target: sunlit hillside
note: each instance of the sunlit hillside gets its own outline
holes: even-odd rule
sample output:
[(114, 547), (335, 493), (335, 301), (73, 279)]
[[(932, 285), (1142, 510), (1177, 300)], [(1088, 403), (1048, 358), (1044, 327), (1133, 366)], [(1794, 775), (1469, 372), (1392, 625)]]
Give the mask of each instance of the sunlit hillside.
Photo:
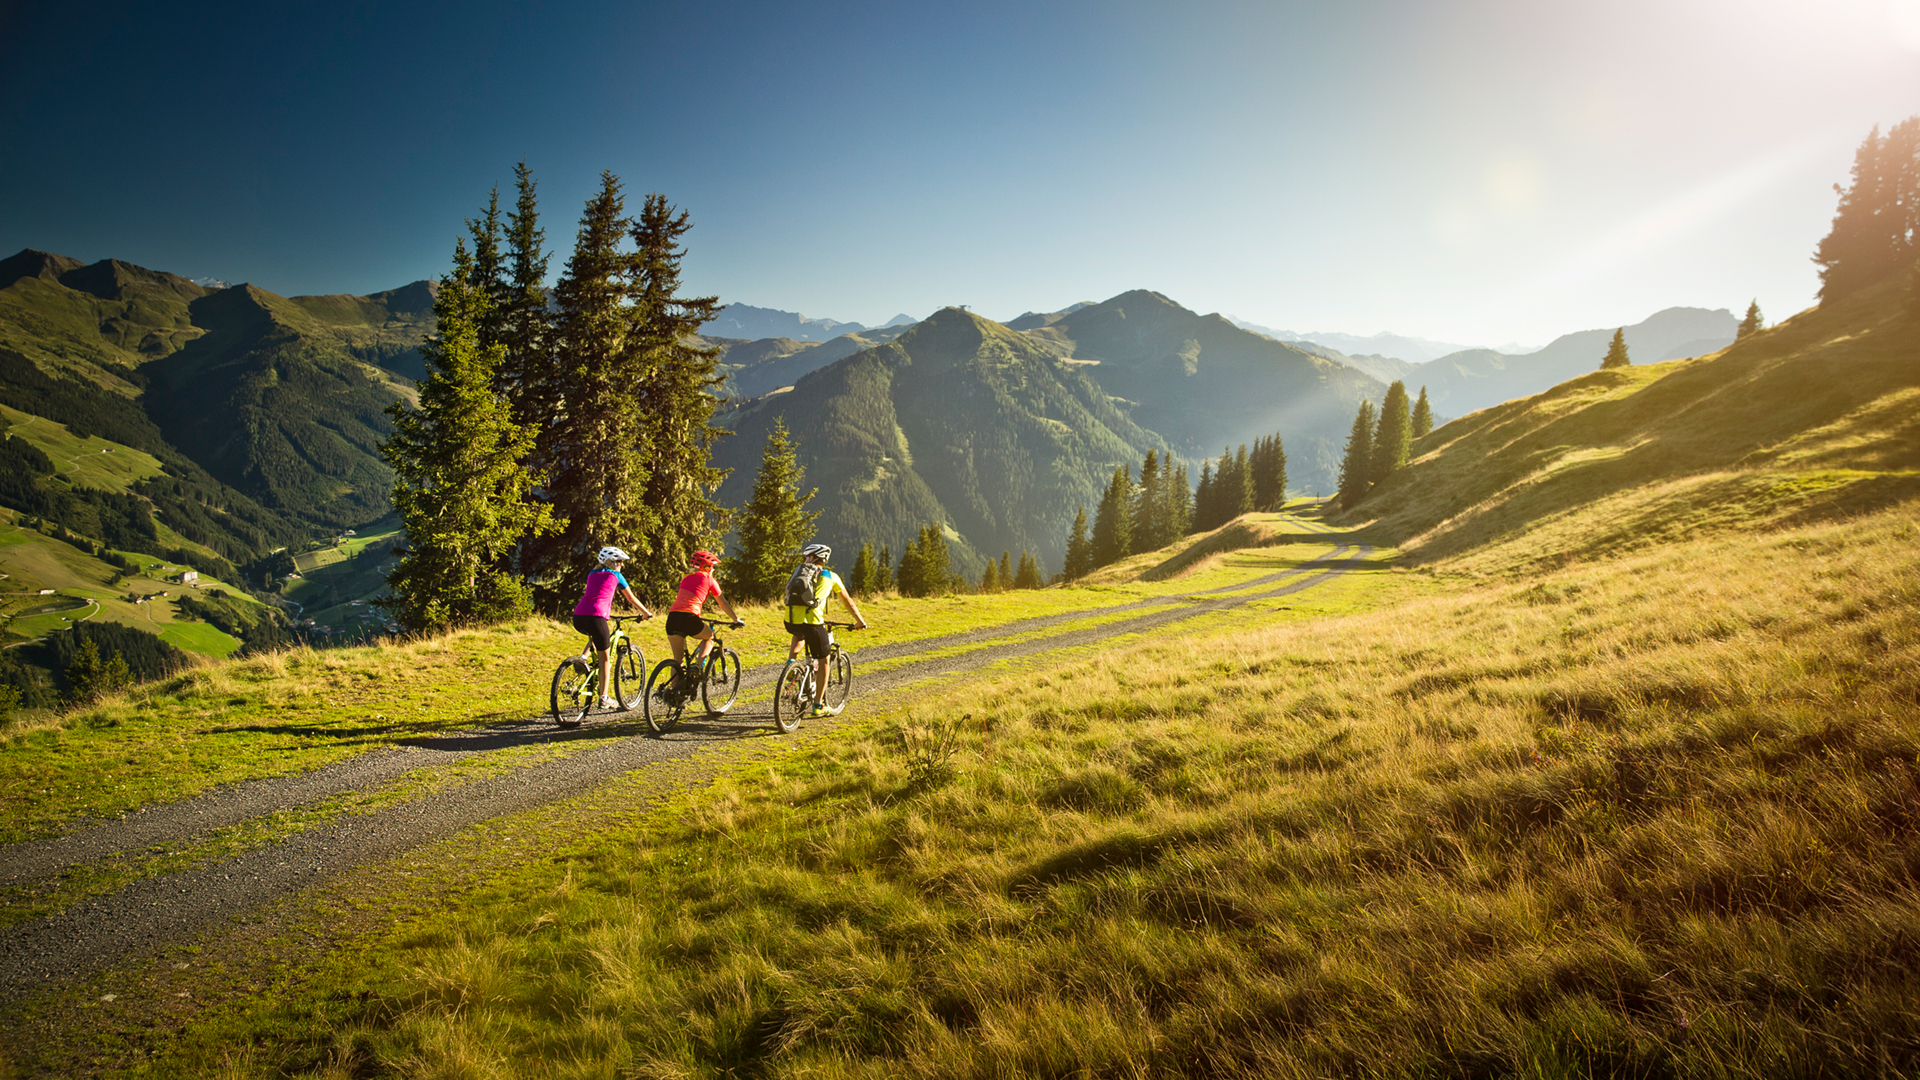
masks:
[(1446, 560), (1473, 566), (1557, 565), (1673, 541), (1703, 529), (1777, 527), (1868, 511), (1920, 496), (1920, 325), (1904, 282), (1895, 281), (1802, 314), (1705, 357), (1591, 373), (1534, 396), (1477, 412), (1440, 428), (1414, 446), (1415, 461), (1391, 477), (1344, 520), (1375, 523), (1374, 533), (1399, 541), (1414, 562)]

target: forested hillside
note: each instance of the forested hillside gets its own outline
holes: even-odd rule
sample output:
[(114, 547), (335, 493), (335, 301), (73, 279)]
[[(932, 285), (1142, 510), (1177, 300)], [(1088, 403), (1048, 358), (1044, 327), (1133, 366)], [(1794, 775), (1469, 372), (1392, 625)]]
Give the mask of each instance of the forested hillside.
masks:
[(1058, 346), (953, 307), (922, 321), (893, 342), (855, 354), (802, 378), (790, 392), (761, 399), (720, 420), (736, 433), (717, 444), (716, 461), (735, 470), (721, 491), (721, 502), (739, 506), (751, 486), (762, 446), (776, 418), (784, 418), (798, 447), (808, 487), (820, 490), (811, 508), (823, 510), (819, 533), (837, 547), (857, 548), (864, 541), (902, 551), (923, 523), (940, 522), (952, 527), (956, 568), (972, 577), (983, 567), (981, 556), (1006, 550), (1035, 552), (1049, 573), (1058, 570), (1076, 508), (1093, 510), (1115, 466), (1134, 463), (1163, 440), (1134, 422), (1083, 369), (1065, 360)]
[(177, 276), (109, 259), (86, 266), (68, 257), (27, 249), (0, 264), (0, 402), (161, 456), (173, 483), (157, 485), (156, 495), (183, 500), (173, 509), (183, 521), (212, 537), (222, 530), (183, 503), (193, 502), (222, 514), (240, 500), (242, 522), (213, 545), (236, 560), (245, 548), (312, 530), (349, 527), (386, 514), (389, 473), (374, 449), (387, 430), (384, 406), (411, 391), (407, 377), (419, 374), (418, 345), (432, 326), (431, 287), (424, 282), (365, 297), (331, 296), (284, 298), (246, 284), (214, 291)]

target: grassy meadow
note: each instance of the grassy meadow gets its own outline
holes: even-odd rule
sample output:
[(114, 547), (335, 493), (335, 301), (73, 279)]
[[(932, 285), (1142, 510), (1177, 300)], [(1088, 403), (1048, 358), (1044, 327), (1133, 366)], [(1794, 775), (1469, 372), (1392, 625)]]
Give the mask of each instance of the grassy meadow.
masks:
[(1920, 907), (1913, 892), (1920, 848), (1920, 509), (1906, 506), (1839, 523), (1711, 538), (1506, 581), (1440, 576), (1444, 589), (1379, 611), (1293, 622), (1239, 619), (858, 721), (799, 755), (745, 770), (628, 827), (580, 837), (451, 911), (396, 926), (370, 954), (325, 962), (304, 996), (210, 1022), (153, 1074), (493, 1076), (1578, 1075), (1898, 1075), (1920, 1065)]
[[(1596, 374), (1447, 425), (1416, 446), (1417, 461), (1344, 519), (1255, 516), (1060, 589), (919, 601), (872, 598), (855, 651), (1056, 613), (1097, 623), (1113, 605), (1234, 589), (1361, 541), (1378, 548), (1358, 574), (1146, 635), (870, 703), (788, 752), (743, 754), (710, 785), (684, 786), (663, 805), (567, 831), (568, 805), (488, 825), (466, 843), (500, 842), (483, 885), (463, 884), (282, 977), (275, 991), (207, 1007), (126, 1076), (356, 1077), (1903, 1076), (1920, 1064), (1920, 430), (1913, 421), (1920, 325), (1889, 292), (1802, 315), (1708, 357)], [(6, 736), (9, 839), (41, 835), (225, 780), (295, 771), (453, 726), (537, 711), (553, 660), (578, 642), (555, 622), (535, 621), (403, 644), (226, 662)], [(773, 613), (756, 608), (732, 639), (752, 663), (785, 654)], [(516, 753), (566, 754), (561, 737)]]

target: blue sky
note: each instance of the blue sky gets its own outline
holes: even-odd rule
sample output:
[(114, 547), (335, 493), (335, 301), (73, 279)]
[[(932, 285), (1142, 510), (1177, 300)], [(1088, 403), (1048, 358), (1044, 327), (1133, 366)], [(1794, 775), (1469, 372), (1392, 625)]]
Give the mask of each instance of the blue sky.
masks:
[(523, 158), (535, 169), (556, 270), (602, 169), (618, 173), (632, 196), (658, 190), (692, 214), (687, 283), (720, 298), (870, 324), (955, 303), (998, 319), (1145, 286), (1193, 307), (1298, 331), (1396, 332), (1470, 344), (1541, 343), (1562, 332), (1631, 323), (1672, 304), (1742, 309), (1754, 297), (1774, 320), (1810, 304), (1817, 281), (1809, 258), (1862, 136), (1920, 111), (1920, 0), (1627, 0), (1606, 5), (1487, 0), (1446, 3), (472, 3), (456, 4), (0, 5), (0, 255), (27, 246), (257, 284), (282, 294), (373, 291), (444, 272), (455, 233)]

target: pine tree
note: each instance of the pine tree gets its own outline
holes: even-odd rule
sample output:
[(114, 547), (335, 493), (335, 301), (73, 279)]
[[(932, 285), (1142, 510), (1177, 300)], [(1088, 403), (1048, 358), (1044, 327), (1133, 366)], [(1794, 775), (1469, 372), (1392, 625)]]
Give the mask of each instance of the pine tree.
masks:
[(1363, 399), (1360, 405), (1345, 448), (1339, 474), (1337, 498), (1343, 507), (1351, 508), (1364, 498), (1371, 486), (1369, 475), (1373, 457), (1372, 444), (1375, 425), (1375, 411), (1371, 401)]
[(1820, 241), (1813, 261), (1820, 266), (1822, 305), (1888, 278), (1910, 265), (1920, 247), (1920, 117), (1911, 117), (1893, 126), (1883, 138), (1876, 126), (1857, 151), (1848, 188), (1834, 187), (1840, 198), (1830, 233)]
[(120, 691), (132, 684), (132, 678), (129, 666), (118, 650), (103, 658), (96, 642), (89, 638), (82, 641), (73, 654), (73, 659), (64, 672), (71, 700), (78, 704), (91, 704), (110, 694)]
[(1175, 467), (1171, 476), (1162, 486), (1164, 494), (1163, 507), (1160, 517), (1169, 542), (1186, 536), (1192, 531), (1191, 527), (1193, 511), (1190, 495), (1187, 467), (1184, 463)]
[(863, 542), (849, 575), (853, 590), (859, 595), (867, 595), (878, 591), (874, 552), (870, 542)]
[(869, 591), (876, 594), (893, 589), (896, 584), (891, 553), (889, 545), (883, 544), (878, 554), (874, 568), (874, 577), (872, 587)]
[(989, 559), (986, 563), (977, 590), (980, 594), (988, 594), (1001, 591), (1003, 587), (996, 562)]
[(1254, 510), (1254, 496), (1253, 479), (1249, 452), (1246, 444), (1240, 444), (1232, 459), (1227, 482), (1222, 484), (1219, 473), (1216, 473), (1216, 487), (1222, 490), (1222, 509), (1227, 521)]
[(388, 409), (394, 429), (380, 451), (395, 473), (391, 500), (406, 529), (410, 547), (387, 577), (393, 598), (383, 604), (402, 623), (412, 629), (494, 622), (531, 609), (527, 588), (508, 570), (511, 553), (520, 539), (555, 531), (550, 508), (531, 501), (538, 476), (521, 463), (534, 446), (534, 435), (513, 421), (511, 407), (496, 390), (497, 367), (505, 351), (503, 346), (482, 347), (479, 332), (491, 308), (486, 291), (473, 285), (473, 264), (461, 241), (456, 244), (453, 273), (441, 281), (435, 304), (437, 335), (422, 345), (429, 374), (420, 385), (417, 409), (400, 400)]
[(1600, 365), (1600, 370), (1605, 370), (1630, 366), (1631, 362), (1629, 358), (1627, 347), (1624, 341), (1624, 328), (1619, 328), (1611, 340), (1607, 352)]
[(755, 483), (738, 525), (738, 541), (729, 577), (729, 587), (743, 599), (766, 602), (782, 595), (787, 581), (797, 564), (799, 549), (812, 535), (820, 512), (808, 512), (805, 507), (817, 491), (803, 489), (804, 469), (796, 460), (796, 447), (782, 418), (776, 418), (765, 444)]
[(1136, 487), (1130, 512), (1131, 539), (1130, 548), (1132, 554), (1156, 550), (1166, 543), (1161, 522), (1162, 503), (1164, 498), (1160, 466), (1156, 450), (1150, 449), (1144, 459), (1140, 481)]
[(1010, 588), (1015, 573), (1010, 551), (1004, 550), (998, 564), (997, 574), (1001, 589)]
[(1012, 587), (1016, 589), (1040, 589), (1044, 584), (1038, 562), (1030, 553), (1023, 549), (1016, 574), (1012, 582)]
[(505, 299), (491, 317), (494, 329), (482, 339), (495, 340), (507, 348), (496, 380), (513, 405), (515, 421), (535, 429), (546, 424), (558, 412), (564, 383), (551, 354), (553, 326), (545, 283), (550, 257), (544, 250), (545, 232), (539, 228), (536, 185), (524, 160), (516, 168), (517, 203), (506, 219)]
[(557, 610), (594, 563), (592, 556), (602, 545), (615, 544), (635, 555), (631, 568), (661, 563), (652, 540), (658, 524), (642, 502), (646, 484), (640, 415), (634, 390), (647, 373), (645, 352), (634, 339), (629, 299), (634, 260), (621, 249), (629, 228), (618, 178), (604, 172), (601, 188), (585, 208), (567, 268), (553, 291), (552, 353), (532, 375), (548, 397), (536, 399), (537, 440), (530, 464), (546, 477), (546, 490), (563, 528), (549, 536), (526, 539), (521, 548), (522, 566), (541, 592), (544, 604)]
[(1132, 496), (1132, 487), (1129, 466), (1123, 465), (1116, 468), (1098, 507), (1092, 529), (1091, 540), (1094, 568), (1103, 567), (1125, 558), (1131, 549), (1131, 522), (1129, 513)]
[(1764, 328), (1764, 321), (1756, 299), (1751, 302), (1745, 316), (1736, 331), (1736, 340), (1742, 339)]
[(713, 497), (729, 471), (711, 466), (711, 445), (723, 432), (710, 423), (720, 401), (714, 392), (723, 380), (717, 373), (718, 349), (691, 344), (703, 324), (714, 317), (720, 306), (716, 297), (680, 297), (682, 238), (691, 227), (689, 216), (657, 193), (646, 196), (640, 217), (631, 228), (634, 251), (632, 338), (644, 356), (635, 404), (640, 417), (644, 509), (654, 528), (643, 547), (659, 556), (628, 577), (653, 595), (671, 589), (680, 576), (679, 557), (686, 552), (717, 543), (727, 524), (727, 513)]
[(1066, 579), (1070, 581), (1083, 577), (1094, 568), (1093, 550), (1088, 534), (1088, 524), (1083, 504), (1077, 508), (1076, 517), (1066, 546), (1063, 572)]
[(1286, 457), (1280, 435), (1276, 434), (1257, 440), (1249, 456), (1254, 508), (1263, 511), (1277, 509), (1285, 500), (1286, 478)]
[(502, 234), (498, 201), (498, 188), (490, 192), (489, 201), (479, 220), (467, 220), (469, 234), (474, 243), (471, 266), (467, 279), (469, 285), (484, 294), (487, 299), (487, 315), (479, 322), (479, 340), (482, 348), (491, 348), (502, 343), (501, 315), (509, 298), (501, 246)]
[(1430, 433), (1433, 429), (1433, 415), (1426, 388), (1423, 384), (1412, 413), (1411, 422), (1411, 434), (1413, 439), (1418, 439)]
[(941, 526), (934, 522), (921, 528), (915, 541), (902, 553), (896, 585), (903, 597), (926, 597), (945, 593), (950, 590), (952, 581), (951, 554)]
[(1213, 489), (1212, 464), (1210, 460), (1203, 458), (1203, 471), (1194, 495), (1192, 521), (1193, 529), (1198, 532), (1207, 532), (1217, 527), (1218, 523), (1215, 519), (1214, 508), (1215, 498)]
[(1372, 448), (1372, 460), (1369, 470), (1369, 478), (1375, 485), (1383, 482), (1406, 464), (1410, 452), (1411, 438), (1411, 422), (1407, 392), (1403, 382), (1396, 380), (1389, 387), (1381, 408)]

